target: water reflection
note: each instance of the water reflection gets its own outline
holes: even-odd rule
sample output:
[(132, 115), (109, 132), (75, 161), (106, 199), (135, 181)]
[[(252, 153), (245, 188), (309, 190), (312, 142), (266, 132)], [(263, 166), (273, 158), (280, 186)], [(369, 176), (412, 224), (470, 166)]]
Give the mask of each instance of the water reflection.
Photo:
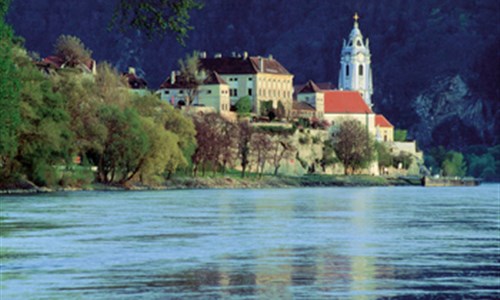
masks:
[(303, 299), (452, 298), (494, 298), (499, 296), (498, 289), (500, 274), (498, 251), (500, 225), (497, 213), (500, 205), (491, 201), (492, 189), (486, 188), (460, 191), (471, 191), (472, 204), (459, 199), (453, 189), (443, 194), (439, 202), (423, 189), (368, 188), (362, 189), (319, 189), (243, 191), (108, 193), (104, 202), (98, 193), (78, 193), (64, 200), (32, 198), (21, 201), (11, 199), (2, 203), (2, 251), (2, 292), (6, 299), (189, 299)]

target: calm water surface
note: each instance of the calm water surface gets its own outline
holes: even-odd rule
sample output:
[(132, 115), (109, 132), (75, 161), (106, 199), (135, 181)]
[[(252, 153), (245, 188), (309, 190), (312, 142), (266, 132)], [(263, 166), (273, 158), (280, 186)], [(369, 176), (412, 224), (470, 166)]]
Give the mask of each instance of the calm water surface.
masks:
[(284, 189), (270, 190), (216, 190), (129, 192), (84, 192), (29, 196), (1, 197), (1, 299), (328, 299), (347, 299), (414, 298), (427, 299), (500, 298), (500, 185), (486, 185), (473, 188), (432, 188), (410, 187)]

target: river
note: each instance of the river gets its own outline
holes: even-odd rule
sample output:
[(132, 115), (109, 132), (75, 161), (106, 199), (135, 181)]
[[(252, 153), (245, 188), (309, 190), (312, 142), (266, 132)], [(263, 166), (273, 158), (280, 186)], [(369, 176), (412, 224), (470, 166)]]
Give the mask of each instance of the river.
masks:
[(125, 192), (74, 192), (24, 196), (1, 197), (1, 299), (293, 299), (403, 299), (414, 298), (427, 299), (500, 298), (500, 184), (485, 184), (479, 187), (433, 188), (413, 187), (321, 188), (242, 190), (192, 190)]

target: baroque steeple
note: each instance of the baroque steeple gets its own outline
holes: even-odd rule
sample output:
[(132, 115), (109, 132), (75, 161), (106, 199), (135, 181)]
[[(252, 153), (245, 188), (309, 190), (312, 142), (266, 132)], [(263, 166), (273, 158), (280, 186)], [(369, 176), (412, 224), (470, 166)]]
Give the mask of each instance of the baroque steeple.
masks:
[(344, 40), (342, 49), (340, 62), (341, 66), (339, 74), (339, 88), (345, 90), (354, 90), (359, 91), (368, 106), (372, 107), (371, 96), (373, 93), (371, 64), (371, 56), (369, 48), (369, 39), (364, 40), (363, 36), (359, 28), (359, 17), (357, 13), (353, 17), (354, 21), (354, 26), (350, 33), (348, 41)]

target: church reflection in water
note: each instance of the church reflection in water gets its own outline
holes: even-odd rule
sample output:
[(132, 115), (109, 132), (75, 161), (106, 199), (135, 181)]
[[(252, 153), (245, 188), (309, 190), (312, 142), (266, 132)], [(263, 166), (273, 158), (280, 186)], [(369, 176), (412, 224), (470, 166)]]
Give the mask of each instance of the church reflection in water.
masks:
[[(169, 279), (164, 281), (168, 287), (168, 292), (182, 296), (188, 296), (192, 293), (202, 293), (207, 296), (229, 296), (233, 295), (252, 296), (258, 299), (288, 299), (307, 296), (311, 292), (324, 297), (354, 295), (356, 299), (372, 299), (378, 289), (388, 290), (389, 286), (378, 287), (379, 278), (392, 278), (393, 269), (385, 266), (372, 247), (375, 242), (372, 237), (376, 226), (370, 214), (372, 202), (364, 190), (358, 195), (349, 201), (351, 207), (346, 208), (345, 204), (340, 205), (335, 201), (320, 200), (305, 204), (300, 199), (272, 205), (265, 199), (250, 202), (244, 206), (232, 206), (230, 202), (220, 202), (219, 210), (220, 224), (234, 224), (235, 220), (223, 220), (229, 216), (240, 216), (239, 228), (234, 228), (234, 233), (227, 229), (228, 235), (245, 233), (245, 237), (236, 239), (247, 249), (250, 245), (254, 245), (253, 250), (238, 254), (238, 244), (233, 245), (235, 252), (214, 258), (213, 262), (177, 273), (166, 275)], [(276, 227), (276, 213), (279, 214), (280, 223), (288, 225)], [(227, 240), (235, 240), (234, 236), (227, 236)], [(306, 235), (308, 243), (303, 242)], [(298, 228), (294, 224), (302, 224)]]

